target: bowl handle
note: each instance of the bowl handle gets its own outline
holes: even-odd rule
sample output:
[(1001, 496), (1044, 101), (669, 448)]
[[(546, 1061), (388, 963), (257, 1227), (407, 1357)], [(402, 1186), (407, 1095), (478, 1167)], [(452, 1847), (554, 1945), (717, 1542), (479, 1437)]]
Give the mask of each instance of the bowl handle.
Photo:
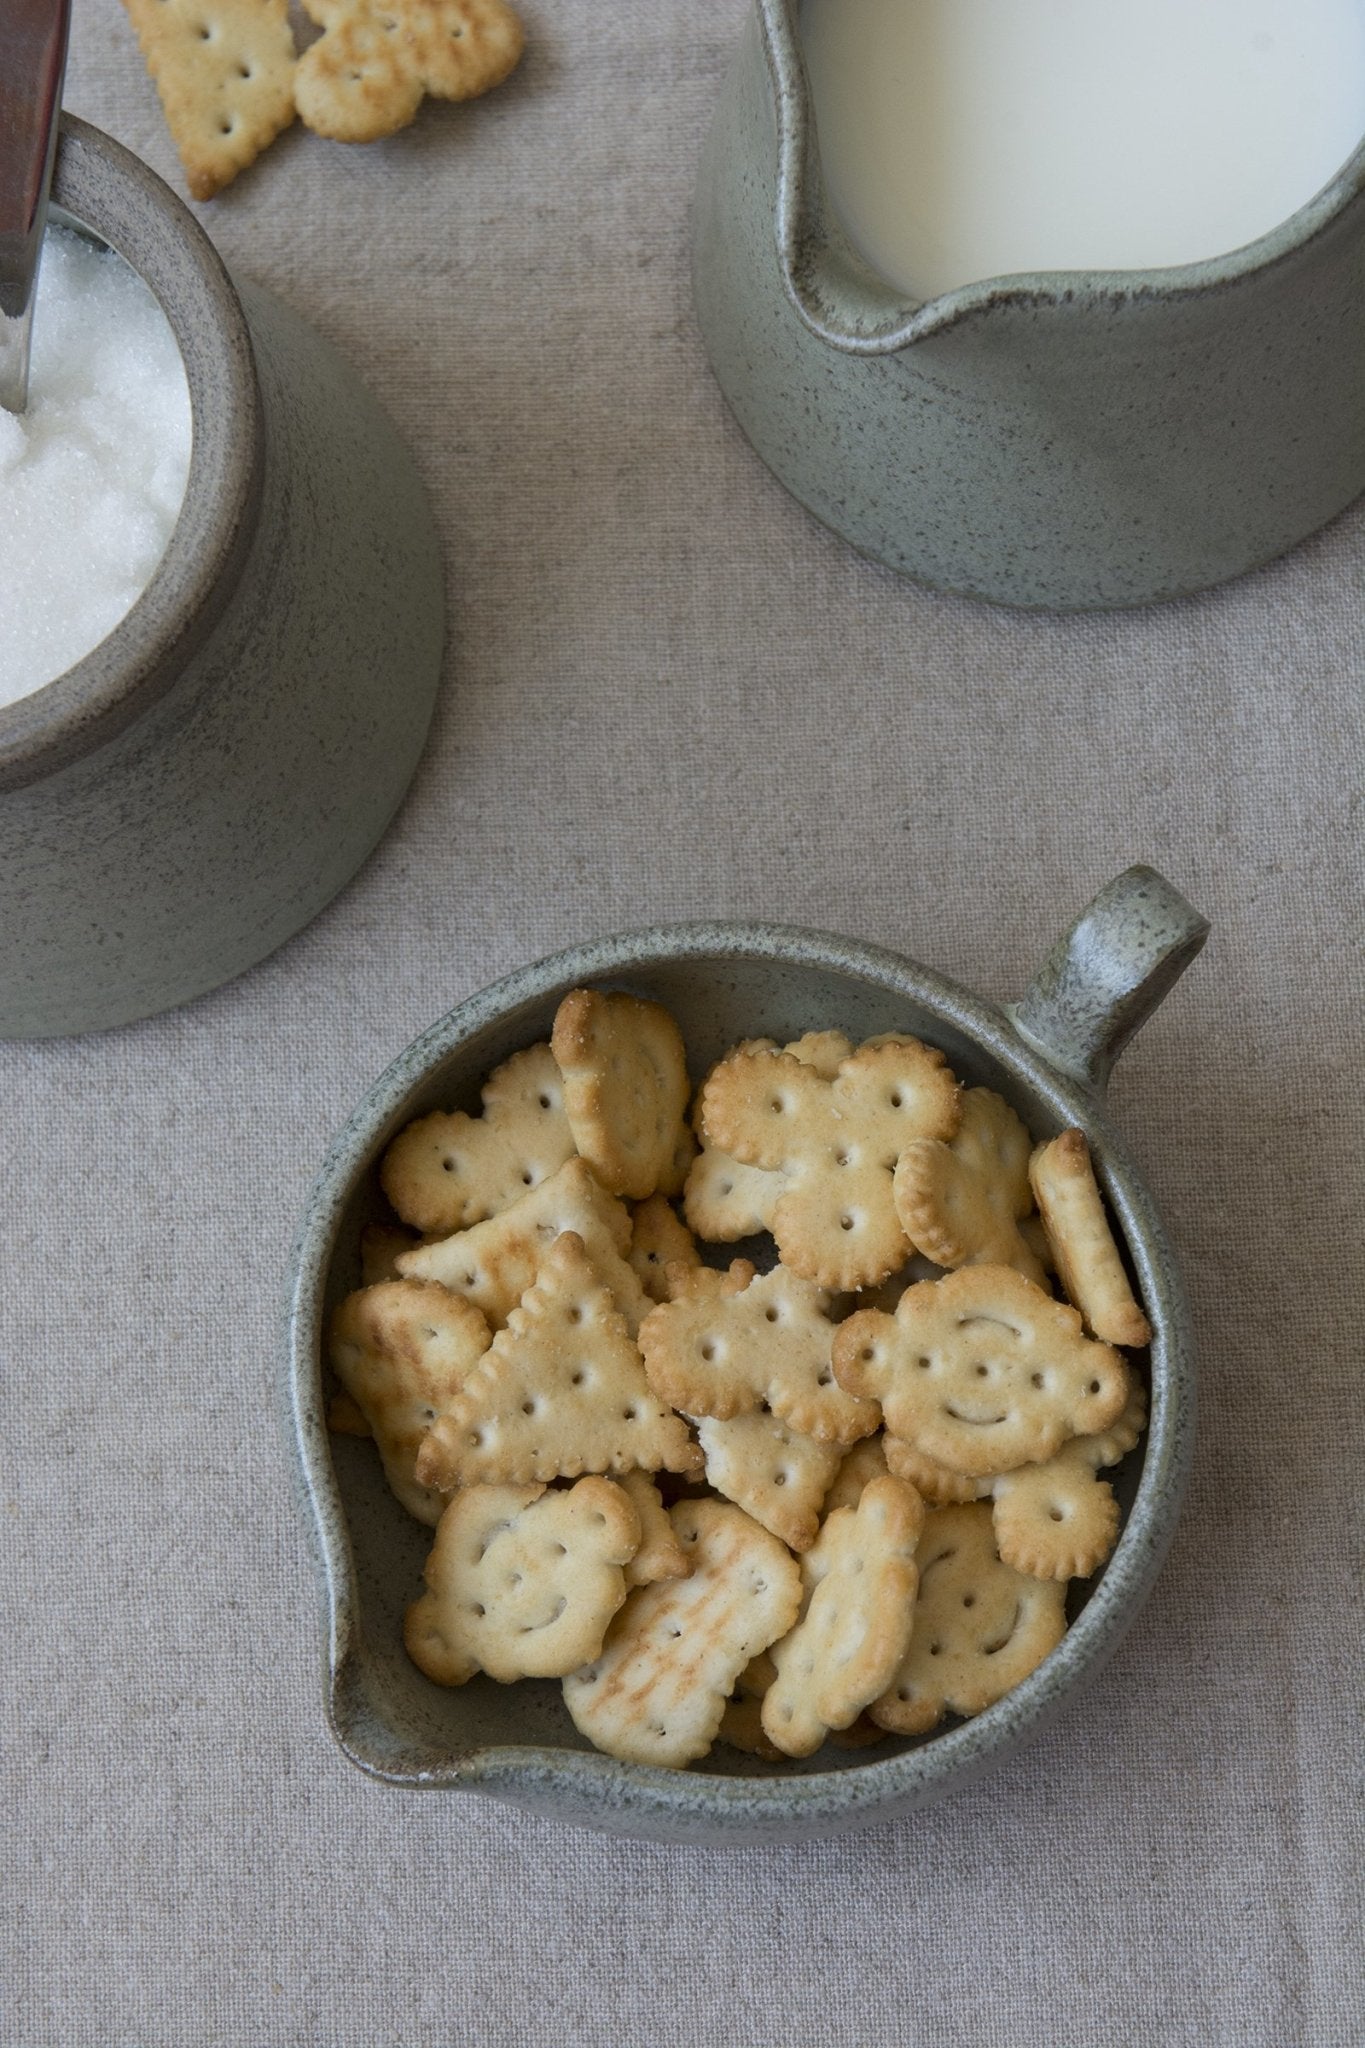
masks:
[(1054, 1067), (1102, 1092), (1117, 1056), (1203, 946), (1210, 925), (1161, 874), (1149, 867), (1136, 864), (1112, 880), (1098, 893), (1051, 952), (1020, 1003), (1008, 1007), (1019, 1034)]

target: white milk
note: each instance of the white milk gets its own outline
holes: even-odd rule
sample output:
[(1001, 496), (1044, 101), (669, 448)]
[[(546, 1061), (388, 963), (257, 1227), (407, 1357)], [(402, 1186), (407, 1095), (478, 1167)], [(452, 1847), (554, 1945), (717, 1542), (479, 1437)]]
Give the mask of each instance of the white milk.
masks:
[(1160, 268), (1226, 253), (1270, 230), (1308, 200), (1337, 172), (1365, 135), (1365, 0), (804, 0), (803, 27), (824, 171), (832, 200), (854, 241), (886, 279), (920, 299), (971, 281), (1027, 270)]
[(190, 403), (183, 365), (171, 328), (149, 290), (123, 260), (64, 230), (52, 229), (45, 238), (34, 313), (28, 410), (19, 416), (0, 408), (0, 704), (12, 703), (63, 672), (102, 640), (134, 604), (165, 552), (183, 498), (191, 446)]

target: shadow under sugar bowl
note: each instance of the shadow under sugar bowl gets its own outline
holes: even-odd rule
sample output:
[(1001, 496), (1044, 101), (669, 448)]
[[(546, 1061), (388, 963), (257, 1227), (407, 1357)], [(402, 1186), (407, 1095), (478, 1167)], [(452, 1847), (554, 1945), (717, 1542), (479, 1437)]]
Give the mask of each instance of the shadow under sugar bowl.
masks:
[(70, 668), (0, 709), (0, 1037), (34, 1037), (118, 1025), (186, 1001), (250, 967), (308, 922), (350, 878), (383, 833), (415, 770), (435, 702), (444, 633), (443, 563), (429, 505), (414, 462), (383, 412), (332, 348), (267, 291), (231, 278), (191, 214), (144, 164), (88, 123), (63, 117), (53, 184), (53, 221), (119, 253), (149, 288), (178, 344), (189, 392), (192, 438), (184, 500), (161, 562), (121, 623)]
[[(328, 1715), (341, 1748), (362, 1768), (393, 1784), (477, 1792), (574, 1823), (654, 1839), (728, 1844), (812, 1837), (892, 1818), (964, 1786), (1038, 1732), (1115, 1650), (1152, 1586), (1175, 1527), (1192, 1452), (1195, 1384), (1189, 1324), (1175, 1261), (1154, 1207), (1104, 1110), (1104, 1090), (1115, 1055), (1203, 944), (1207, 924), (1160, 875), (1139, 866), (1110, 882), (1056, 947), (1017, 1006), (981, 998), (893, 953), (823, 934), (757, 924), (691, 923), (606, 938), (541, 961), (471, 998), (413, 1042), (378, 1082), (334, 1141), (309, 1200), (293, 1255), (289, 1318), (290, 1428), (324, 1588)], [(999, 1090), (1039, 1139), (1076, 1124), (1084, 1130), (1151, 1327), (1149, 1432), (1113, 1477), (1124, 1520), (1117, 1547), (1095, 1580), (1072, 1587), (1069, 1632), (1034, 1673), (987, 1711), (915, 1741), (891, 1737), (862, 1752), (829, 1748), (804, 1761), (771, 1766), (719, 1745), (685, 1772), (622, 1763), (592, 1750), (572, 1725), (556, 1682), (435, 1686), (405, 1657), (403, 1610), (417, 1596), (432, 1533), (398, 1506), (369, 1442), (328, 1434), (326, 1336), (332, 1311), (359, 1282), (361, 1232), (391, 1218), (379, 1186), (378, 1165), (389, 1142), (411, 1120), (437, 1109), (477, 1110), (482, 1081), (513, 1052), (546, 1038), (563, 995), (584, 985), (626, 990), (665, 1004), (681, 1025), (694, 1081), (739, 1039), (766, 1036), (783, 1044), (810, 1030), (841, 1029), (856, 1039), (906, 1030), (941, 1048), (961, 1080)]]

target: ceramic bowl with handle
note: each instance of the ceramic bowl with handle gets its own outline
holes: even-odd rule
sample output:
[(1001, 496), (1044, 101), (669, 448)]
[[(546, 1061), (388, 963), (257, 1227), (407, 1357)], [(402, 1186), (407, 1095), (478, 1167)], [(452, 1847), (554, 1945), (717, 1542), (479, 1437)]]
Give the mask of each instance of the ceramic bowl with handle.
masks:
[[(1105, 1113), (1104, 1090), (1115, 1055), (1203, 944), (1206, 922), (1154, 871), (1136, 866), (1109, 883), (1061, 940), (1018, 1005), (983, 999), (893, 953), (829, 935), (761, 924), (693, 923), (612, 936), (547, 958), (471, 998), (420, 1036), (382, 1076), (334, 1142), (308, 1201), (293, 1256), (289, 1319), (291, 1427), (324, 1585), (328, 1713), (341, 1748), (366, 1771), (395, 1784), (475, 1791), (572, 1822), (644, 1837), (719, 1843), (803, 1838), (889, 1819), (960, 1787), (1003, 1759), (1050, 1720), (1116, 1648), (1152, 1586), (1176, 1524), (1192, 1449), (1194, 1376), (1189, 1327), (1175, 1262), (1156, 1213)], [(1040, 1668), (987, 1712), (926, 1736), (770, 1766), (720, 1745), (686, 1772), (624, 1764), (593, 1751), (572, 1725), (555, 1682), (500, 1686), (482, 1676), (455, 1690), (436, 1687), (407, 1660), (402, 1641), (403, 1608), (418, 1594), (431, 1535), (389, 1495), (371, 1443), (327, 1434), (326, 1327), (333, 1308), (358, 1283), (360, 1231), (388, 1216), (376, 1171), (386, 1145), (408, 1121), (437, 1108), (477, 1108), (481, 1081), (512, 1052), (547, 1037), (561, 997), (579, 985), (624, 989), (665, 1003), (681, 1024), (695, 1077), (742, 1037), (790, 1040), (807, 1030), (840, 1027), (856, 1040), (905, 1029), (940, 1047), (964, 1082), (990, 1085), (1011, 1101), (1038, 1140), (1074, 1124), (1084, 1129), (1152, 1329), (1150, 1428), (1114, 1478), (1124, 1522), (1114, 1555), (1092, 1582), (1072, 1589), (1069, 1632)]]

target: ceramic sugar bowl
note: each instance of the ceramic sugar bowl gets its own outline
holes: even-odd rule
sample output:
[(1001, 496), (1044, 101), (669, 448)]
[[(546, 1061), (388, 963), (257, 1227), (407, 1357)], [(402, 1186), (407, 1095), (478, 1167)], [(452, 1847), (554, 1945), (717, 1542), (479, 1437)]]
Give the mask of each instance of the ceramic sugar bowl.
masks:
[(33, 1037), (117, 1025), (188, 1000), (258, 961), (314, 916), (348, 880), (382, 834), (411, 778), (427, 731), (439, 678), (444, 627), (442, 562), (429, 507), (414, 463), (383, 412), (327, 344), (267, 292), (229, 278), (206, 236), (172, 193), (136, 158), (86, 123), (64, 118), (53, 186), (54, 215), (117, 250), (149, 285), (178, 342), (189, 386), (193, 442), (184, 502), (165, 555), (145, 590), (106, 639), (62, 675), (0, 710), (0, 1036)]

